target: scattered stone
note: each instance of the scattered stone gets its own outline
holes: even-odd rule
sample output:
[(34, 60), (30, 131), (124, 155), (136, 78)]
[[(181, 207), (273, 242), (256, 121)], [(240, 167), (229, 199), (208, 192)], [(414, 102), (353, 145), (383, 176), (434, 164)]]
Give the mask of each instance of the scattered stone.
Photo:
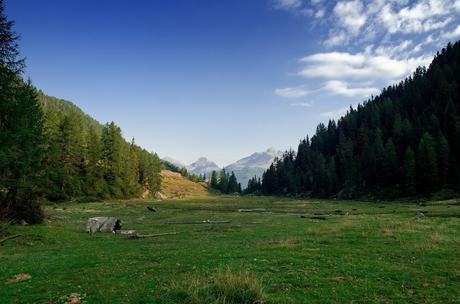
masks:
[(21, 273), (23, 274), (17, 274), (12, 277), (8, 279), (7, 279), (6, 283), (16, 283), (22, 281), (28, 280), (32, 278), (33, 277), (29, 274)]
[(21, 220), (19, 223), (19, 224), (25, 226), (29, 224), (25, 221), (25, 220)]
[(156, 200), (157, 199), (162, 200), (167, 199), (167, 196), (164, 194), (158, 191), (157, 191), (154, 196)]
[(156, 212), (158, 210), (154, 207), (147, 206), (147, 209), (152, 212)]
[(83, 297), (78, 293), (71, 293), (70, 295), (61, 297), (60, 299), (63, 303), (64, 304), (78, 304), (82, 303), (82, 301)]
[(114, 217), (94, 217), (89, 219), (88, 220), (86, 227), (86, 232), (90, 233), (101, 232), (115, 232), (122, 229), (122, 225), (120, 220)]
[(425, 217), (424, 213), (420, 212), (422, 211), (417, 211), (416, 217), (417, 219), (421, 219)]

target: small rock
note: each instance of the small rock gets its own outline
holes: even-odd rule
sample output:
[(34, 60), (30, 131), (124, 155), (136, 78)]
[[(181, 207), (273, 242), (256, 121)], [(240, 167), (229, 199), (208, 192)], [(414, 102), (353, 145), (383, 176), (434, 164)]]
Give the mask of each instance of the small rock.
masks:
[(25, 226), (29, 224), (24, 220), (22, 220), (18, 223), (21, 223), (19, 224)]
[(417, 211), (416, 217), (417, 219), (421, 219), (425, 217), (424, 213), (420, 212), (422, 211)]
[(163, 200), (168, 198), (167, 197), (167, 196), (162, 193), (158, 191), (157, 191), (154, 196), (156, 200), (157, 199)]
[(148, 206), (147, 209), (152, 212), (156, 212), (158, 210), (154, 207), (152, 207)]

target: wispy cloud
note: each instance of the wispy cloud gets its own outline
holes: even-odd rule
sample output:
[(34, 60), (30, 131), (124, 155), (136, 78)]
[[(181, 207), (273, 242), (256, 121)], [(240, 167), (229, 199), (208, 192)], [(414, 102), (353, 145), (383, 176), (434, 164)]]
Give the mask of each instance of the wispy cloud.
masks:
[(298, 98), (306, 96), (309, 92), (305, 89), (304, 90), (304, 86), (299, 86), (295, 87), (291, 87), (278, 89), (275, 90), (275, 94), (276, 94), (279, 96), (287, 98)]
[[(453, 30), (452, 31), (443, 33), (443, 37), (446, 39), (455, 39), (460, 38), (460, 25)], [(459, 2), (460, 4), (460, 1)]]
[(302, 76), (308, 78), (320, 78), (332, 80), (343, 79), (364, 79), (368, 80), (397, 79), (404, 77), (420, 65), (425, 65), (429, 63), (432, 57), (430, 56), (422, 56), (414, 58), (399, 59), (395, 59), (385, 55), (379, 55), (379, 52), (374, 52), (369, 49), (367, 53), (353, 53), (339, 52), (319, 53), (305, 57), (299, 60), (306, 65), (297, 73)]
[(290, 9), (297, 9), (301, 7), (303, 3), (302, 0), (275, 0), (274, 3), (276, 8), (289, 10)]
[(360, 97), (368, 97), (375, 94), (379, 93), (379, 89), (372, 87), (350, 87), (348, 83), (343, 81), (333, 80), (327, 82), (323, 89), (333, 94), (351, 97), (359, 96)]
[(297, 103), (291, 103), (291, 106), (309, 107), (313, 106), (313, 103), (311, 102), (299, 102)]
[[(322, 52), (308, 54), (299, 60), (296, 74), (306, 82), (301, 87), (290, 87), (275, 90), (276, 95), (288, 98), (301, 98), (307, 95), (311, 98), (329, 100), (328, 95), (343, 96), (345, 102), (350, 102), (351, 98), (367, 98), (374, 94), (378, 94), (381, 88), (410, 75), (417, 67), (429, 65), (436, 51), (450, 41), (460, 38), (460, 0), (287, 0), (272, 0), (278, 3), (276, 7), (298, 15), (307, 15), (306, 22), (312, 23), (319, 38), (319, 46), (326, 48)], [(336, 118), (346, 113), (349, 107), (322, 113), (323, 117)]]

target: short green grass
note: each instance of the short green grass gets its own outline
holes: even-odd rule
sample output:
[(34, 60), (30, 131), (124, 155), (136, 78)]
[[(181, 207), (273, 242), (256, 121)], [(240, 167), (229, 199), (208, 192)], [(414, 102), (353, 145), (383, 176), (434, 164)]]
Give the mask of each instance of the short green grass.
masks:
[[(374, 202), (299, 200), (260, 197), (248, 198), (225, 196), (155, 202), (133, 201), (86, 203), (71, 203), (46, 207), (47, 219), (44, 224), (35, 226), (0, 226), (0, 237), (18, 233), (25, 236), (4, 243), (0, 248), (0, 303), (65, 303), (71, 293), (77, 293), (83, 303), (460, 303), (460, 200), (429, 202), (422, 206), (407, 202), (378, 203)], [(180, 232), (174, 236), (130, 240), (119, 234), (86, 234), (85, 229), (87, 218), (96, 216), (115, 216), (121, 219), (125, 229), (133, 229), (141, 233)], [(226, 224), (180, 224), (176, 223), (204, 220), (231, 220)], [(20, 273), (30, 274), (32, 278), (20, 282), (6, 283), (9, 278)], [(237, 212), (243, 208), (263, 208), (268, 212)], [(325, 220), (310, 219), (315, 214), (327, 215)], [(159, 209), (156, 213), (149, 212), (145, 207), (153, 205)], [(419, 209), (426, 215), (418, 220), (415, 216)]]

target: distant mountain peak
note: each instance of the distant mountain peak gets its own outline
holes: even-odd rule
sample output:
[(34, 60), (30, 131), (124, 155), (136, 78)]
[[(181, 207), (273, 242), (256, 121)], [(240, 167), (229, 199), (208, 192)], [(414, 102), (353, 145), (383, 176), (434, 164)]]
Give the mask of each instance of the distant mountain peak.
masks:
[(261, 177), (264, 171), (270, 166), (276, 156), (277, 157), (282, 156), (282, 152), (272, 147), (263, 152), (256, 152), (233, 163), (225, 167), (226, 171), (230, 172), (233, 171), (244, 189), (247, 185), (248, 180), (254, 176)]
[(188, 166), (187, 165), (187, 169), (190, 173), (199, 174), (206, 174), (208, 177), (212, 172), (213, 171), (220, 171), (220, 167), (215, 163), (209, 160), (205, 157), (200, 157), (193, 163)]

